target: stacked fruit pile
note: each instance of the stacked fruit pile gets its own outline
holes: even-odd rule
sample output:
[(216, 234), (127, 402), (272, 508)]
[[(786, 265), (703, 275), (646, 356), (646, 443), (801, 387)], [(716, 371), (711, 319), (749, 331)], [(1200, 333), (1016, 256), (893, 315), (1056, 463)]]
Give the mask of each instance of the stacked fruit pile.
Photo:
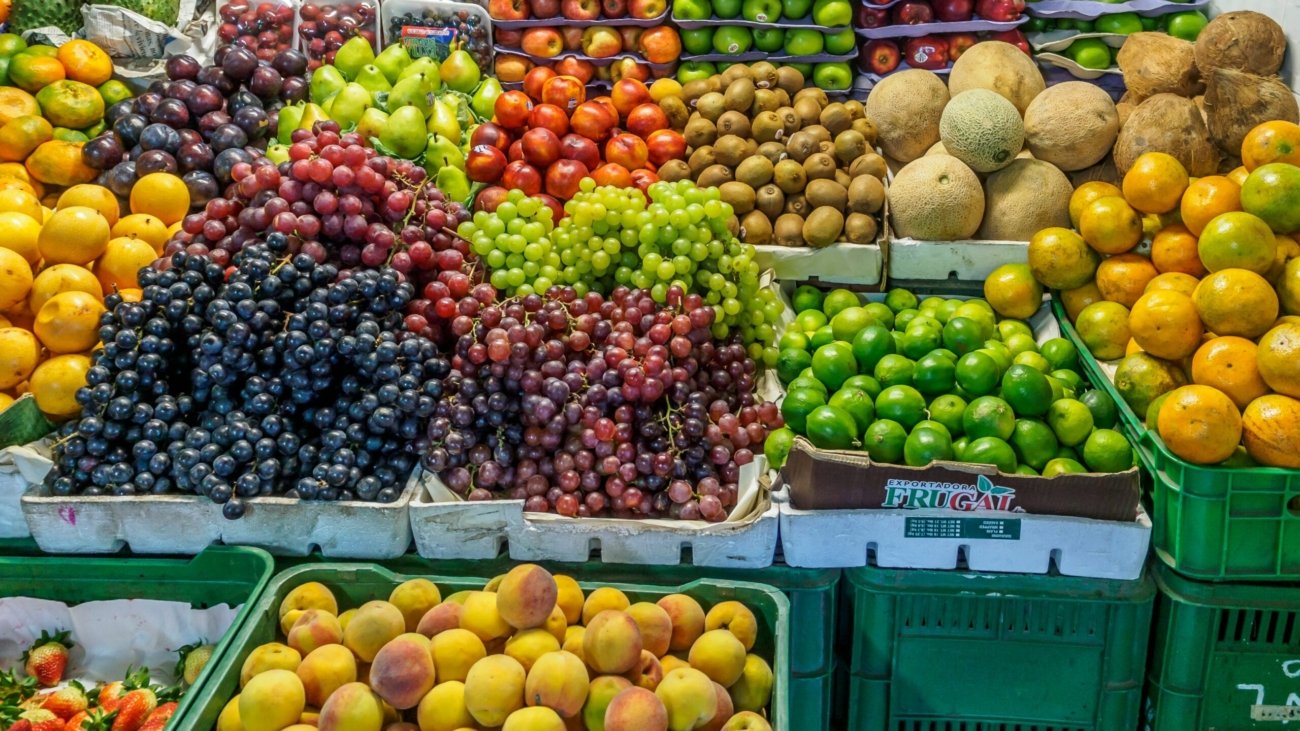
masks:
[(217, 723), (217, 731), (236, 731), (256, 718), (260, 729), (319, 727), (323, 731), (372, 731), (395, 726), (427, 729), (500, 728), (504, 731), (563, 731), (574, 726), (609, 731), (661, 731), (696, 728), (724, 731), (771, 731), (763, 715), (770, 701), (774, 679), (769, 662), (753, 651), (762, 628), (752, 610), (738, 601), (722, 601), (707, 610), (684, 593), (635, 603), (620, 589), (602, 586), (586, 595), (574, 579), (526, 563), (491, 581), (483, 590), (458, 592), (445, 598), (428, 579), (412, 579), (395, 587), (387, 599), (378, 598), (340, 613), (337, 599), (324, 584), (303, 583), (285, 595), (278, 612), (286, 644), (272, 642), (252, 650), (240, 672), (240, 692), (227, 703)]
[(259, 59), (270, 62), (278, 53), (292, 48), (293, 8), (289, 3), (261, 1), (254, 5), (246, 0), (229, 0), (220, 5), (218, 12), (221, 23), (218, 29), (218, 38), (222, 43), (240, 45), (255, 52)]
[[(1242, 167), (1225, 176), (1214, 175), (1191, 180), (1182, 164), (1166, 153), (1143, 153), (1124, 177), (1122, 188), (1098, 181), (1081, 186), (1070, 200), (1074, 230), (1056, 227), (1041, 231), (1029, 242), (1029, 264), (1040, 283), (1057, 289), (1082, 341), (1099, 360), (1119, 360), (1114, 378), (1117, 391), (1175, 455), (1194, 463), (1300, 467), (1300, 284), (1300, 207), (1300, 160), (1293, 151), (1300, 140), (1300, 127), (1290, 122), (1268, 122), (1248, 133), (1241, 150)], [(1140, 253), (1136, 247), (1150, 237), (1150, 252)]]
[(334, 63), (336, 53), (350, 40), (359, 39), (374, 50), (379, 48), (379, 4), (370, 0), (346, 0), (342, 2), (302, 2), (298, 9), (298, 22), (296, 30), (300, 50), (306, 54), (313, 70), (323, 64)]
[(1029, 54), (1030, 46), (1023, 32), (1015, 26), (1026, 20), (1021, 16), (1026, 6), (1023, 0), (906, 0), (899, 2), (884, 0), (864, 0), (855, 13), (854, 25), (864, 40), (858, 59), (861, 72), (881, 77), (902, 68), (921, 69), (936, 71), (947, 69), (967, 50), (981, 41), (990, 40), (1006, 42)]
[[(1039, 53), (1039, 57), (1052, 64), (1070, 66), (1058, 63), (1061, 58), (1068, 59), (1082, 69), (1098, 71), (1116, 68), (1118, 52), (1128, 35), (1146, 32), (1161, 32), (1185, 41), (1194, 42), (1209, 22), (1208, 16), (1198, 10), (1189, 10), (1148, 17), (1131, 11), (1105, 14), (1093, 17), (1052, 19), (1040, 17), (1032, 17), (1025, 27), (1026, 32), (1055, 33), (1049, 37), (1053, 42), (1051, 48), (1060, 49), (1052, 53)], [(1028, 6), (1028, 13), (1033, 16), (1035, 9), (1032, 3)], [(1075, 40), (1070, 39), (1083, 34), (1089, 35)]]

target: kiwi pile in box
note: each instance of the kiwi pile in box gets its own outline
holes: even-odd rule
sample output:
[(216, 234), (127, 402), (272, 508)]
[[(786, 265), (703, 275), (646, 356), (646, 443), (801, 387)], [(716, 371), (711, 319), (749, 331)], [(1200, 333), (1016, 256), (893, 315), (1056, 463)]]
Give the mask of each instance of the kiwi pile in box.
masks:
[(876, 130), (858, 101), (832, 102), (820, 88), (804, 88), (804, 77), (797, 69), (759, 62), (729, 66), (723, 73), (684, 84), (682, 98), (666, 97), (659, 104), (688, 141), (688, 161), (668, 161), (657, 171), (664, 180), (693, 179), (699, 186), (717, 186), (740, 220), (739, 238), (748, 243), (822, 247), (838, 242), (871, 243), (877, 238), (885, 195), (886, 162), (875, 150)]

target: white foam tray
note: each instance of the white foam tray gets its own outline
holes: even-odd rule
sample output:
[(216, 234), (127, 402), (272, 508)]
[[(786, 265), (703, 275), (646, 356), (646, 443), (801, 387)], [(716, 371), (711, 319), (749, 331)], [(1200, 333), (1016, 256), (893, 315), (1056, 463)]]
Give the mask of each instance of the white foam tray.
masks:
[[(1054, 563), (1060, 575), (1126, 580), (1139, 578), (1148, 553), (1151, 529), (1150, 518), (1142, 509), (1131, 523), (1062, 516), (1036, 515), (1000, 511), (972, 512), (936, 509), (799, 510), (790, 505), (783, 492), (776, 497), (780, 510), (780, 532), (784, 559), (787, 565), (803, 568), (853, 568), (867, 565), (871, 553), (872, 565), (885, 568), (956, 569), (964, 556), (966, 566), (972, 571), (1036, 574), (1047, 574)], [(929, 524), (955, 526), (954, 519), (989, 521), (990, 533), (1006, 531), (1014, 520), (1018, 526), (1019, 538), (992, 538), (907, 536), (908, 519), (935, 519)]]
[(761, 268), (771, 270), (776, 278), (783, 281), (806, 281), (814, 279), (825, 284), (852, 285), (878, 285), (882, 280), (885, 258), (879, 243), (857, 244), (842, 242), (818, 249), (809, 247), (786, 247), (775, 245), (756, 245), (756, 260)]
[(37, 442), (28, 445), (11, 447), (0, 450), (0, 539), (29, 538), (31, 533), (22, 511), (21, 498), (32, 487), (39, 484), (53, 466), (49, 458), (48, 442)]
[(410, 504), (411, 526), (419, 556), (432, 559), (486, 559), (498, 557), (504, 544), (512, 560), (582, 562), (593, 560), (593, 552), (599, 551), (599, 560), (606, 563), (650, 565), (680, 565), (686, 548), (691, 550), (690, 564), (703, 567), (762, 568), (773, 564), (778, 534), (778, 509), (758, 482), (766, 463), (761, 456), (741, 470), (742, 487), (738, 506), (725, 522), (583, 518), (568, 518), (552, 514), (525, 513), (522, 500), (466, 501), (450, 491), (433, 473), (421, 476), (421, 489)]
[(1028, 242), (967, 240), (951, 241), (924, 241), (896, 237), (889, 243), (888, 276), (890, 280), (919, 281), (948, 281), (954, 278), (961, 281), (981, 282), (999, 266), (1009, 263), (1023, 263), (1026, 259)]

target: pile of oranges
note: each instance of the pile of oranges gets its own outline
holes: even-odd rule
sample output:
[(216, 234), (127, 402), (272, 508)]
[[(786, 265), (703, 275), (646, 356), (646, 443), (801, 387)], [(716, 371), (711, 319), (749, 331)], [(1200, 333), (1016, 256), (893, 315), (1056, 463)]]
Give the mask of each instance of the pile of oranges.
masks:
[(141, 179), (133, 191), (128, 215), (122, 215), (120, 202), (107, 188), (86, 184), (72, 186), (59, 195), (53, 208), (44, 207), (30, 192), (12, 188), (0, 190), (0, 411), (30, 391), (41, 411), (54, 420), (73, 416), (81, 410), (74, 398), (91, 364), (90, 353), (99, 346), (99, 330), (105, 295), (117, 293), (126, 301), (140, 301), (137, 271), (155, 260), (189, 206), (189, 191), (178, 176), (157, 172)]
[(1157, 152), (1142, 154), (1118, 185), (1093, 181), (1076, 188), (1069, 205), (1074, 230), (1053, 227), (1039, 232), (1028, 245), (1029, 268), (1039, 283), (1060, 290), (1062, 301), (1082, 340), (1099, 360), (1118, 360), (1114, 383), (1123, 397), (1177, 456), (1197, 464), (1261, 465), (1300, 468), (1300, 125), (1275, 120), (1256, 127), (1243, 141), (1242, 166), (1227, 174), (1192, 179), (1175, 157)]

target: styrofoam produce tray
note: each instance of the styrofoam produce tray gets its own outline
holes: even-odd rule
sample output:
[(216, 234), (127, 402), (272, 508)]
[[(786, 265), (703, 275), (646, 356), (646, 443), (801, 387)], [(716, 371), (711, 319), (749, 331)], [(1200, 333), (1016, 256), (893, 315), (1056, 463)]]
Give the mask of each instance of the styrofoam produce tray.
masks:
[(998, 267), (1008, 263), (1024, 263), (1029, 242), (1017, 241), (987, 241), (983, 240), (927, 241), (893, 238), (889, 245), (888, 278), (901, 280), (944, 281), (951, 279), (966, 281), (982, 281)]
[(885, 259), (880, 243), (860, 244), (841, 242), (820, 249), (808, 247), (788, 247), (776, 245), (756, 245), (756, 261), (762, 269), (771, 269), (779, 280), (805, 281), (814, 279), (827, 284), (876, 285), (882, 281)]
[(27, 490), (41, 482), (52, 467), (46, 442), (39, 442), (28, 445), (10, 447), (0, 451), (0, 539), (27, 538), (31, 533), (22, 511), (21, 498)]

